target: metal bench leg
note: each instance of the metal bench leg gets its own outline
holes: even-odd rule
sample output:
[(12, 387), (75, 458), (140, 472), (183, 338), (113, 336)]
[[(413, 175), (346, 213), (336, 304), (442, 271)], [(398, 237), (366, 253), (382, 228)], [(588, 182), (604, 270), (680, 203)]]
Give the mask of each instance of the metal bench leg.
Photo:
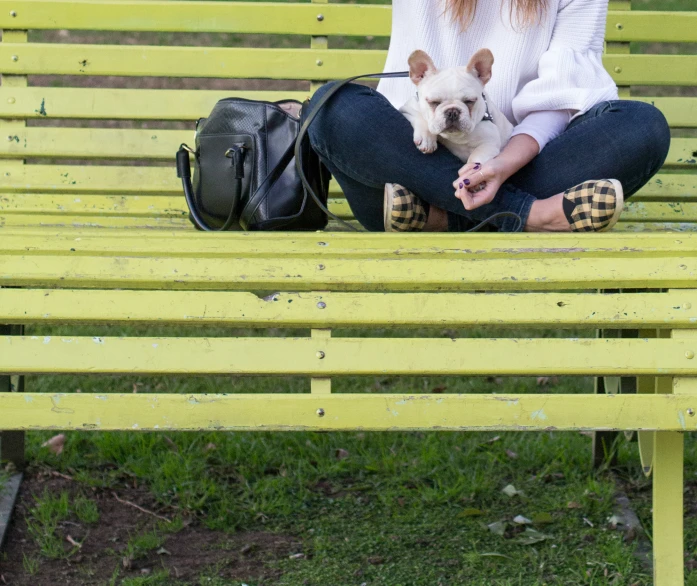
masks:
[[(2, 431), (0, 434), (0, 460), (4, 462), (12, 462), (18, 471), (22, 471), (25, 467), (25, 435), (24, 431)], [(23, 330), (22, 326), (0, 326), (0, 335), (23, 335)], [(0, 392), (12, 392), (12, 382), (10, 376), (0, 375)], [(19, 377), (17, 392), (24, 392), (24, 377)]]
[(653, 540), (654, 586), (683, 586), (684, 581), (683, 537), (683, 434), (679, 432), (656, 432), (654, 442), (653, 467)]

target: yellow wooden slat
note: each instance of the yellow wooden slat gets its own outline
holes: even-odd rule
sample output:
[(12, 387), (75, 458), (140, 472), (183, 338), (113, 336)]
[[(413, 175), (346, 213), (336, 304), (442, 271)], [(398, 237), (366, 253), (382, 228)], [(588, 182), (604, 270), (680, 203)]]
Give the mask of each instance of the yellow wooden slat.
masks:
[[(33, 192), (51, 192), (76, 194), (85, 193), (106, 193), (143, 195), (144, 194), (168, 194), (178, 196), (182, 194), (181, 182), (171, 168), (158, 167), (55, 165), (32, 165), (7, 169), (0, 173), (0, 193)], [(632, 201), (639, 200), (652, 200), (687, 201), (697, 199), (697, 173), (663, 174), (655, 175), (648, 184), (632, 197)], [(340, 193), (340, 187), (333, 181), (330, 187), (330, 193)], [(686, 166), (685, 170), (690, 170), (693, 166)]]
[[(629, 201), (688, 201), (697, 199), (697, 172), (676, 174), (660, 173), (655, 176), (636, 194)], [(690, 171), (690, 166), (685, 169)]]
[[(188, 90), (106, 89), (96, 88), (60, 88), (40, 87), (12, 88), (0, 87), (0, 117), (29, 118), (123, 119), (134, 120), (195, 120), (209, 114), (217, 100), (228, 97), (239, 97), (247, 99), (274, 101), (285, 99), (295, 99), (302, 101), (310, 94), (309, 90), (305, 92), (288, 91)], [(665, 114), (672, 127), (697, 127), (697, 98), (681, 97), (654, 98), (649, 97), (631, 98), (654, 104)]]
[[(28, 165), (0, 171), (0, 193), (36, 191), (78, 194), (83, 193), (91, 193), (142, 194), (182, 194), (181, 182), (176, 176), (176, 172), (169, 167), (121, 166), (55, 165)], [(188, 139), (192, 138), (194, 133), (190, 133)]]
[(0, 322), (7, 324), (81, 324), (94, 323), (156, 325), (161, 324), (242, 327), (305, 327), (322, 328), (350, 326), (372, 327), (419, 326), (463, 327), (489, 325), (504, 327), (582, 327), (604, 328), (658, 327), (693, 328), (697, 315), (697, 294), (693, 291), (662, 293), (612, 294), (578, 293), (469, 294), (465, 293), (397, 294), (371, 293), (276, 293), (261, 297), (250, 293), (225, 292), (64, 290), (27, 290), (0, 288)]
[(640, 221), (649, 222), (697, 222), (697, 203), (671, 202), (660, 203), (656, 202), (634, 202), (630, 200), (626, 205), (622, 217), (622, 221), (627, 222), (636, 222)]
[[(33, 0), (15, 1), (3, 0), (0, 4), (0, 28), (13, 29), (68, 29), (77, 30), (264, 33), (271, 34), (388, 36), (391, 28), (391, 7), (384, 5), (329, 5), (319, 10), (315, 7), (297, 3), (201, 2), (161, 2), (90, 1), (62, 2)], [(697, 15), (693, 12), (664, 12), (654, 11), (630, 12), (612, 10), (608, 13), (606, 39), (615, 41), (697, 42)]]
[(232, 259), (243, 258), (293, 258), (316, 259), (349, 258), (382, 259), (510, 259), (552, 258), (561, 255), (577, 257), (620, 258), (636, 256), (661, 258), (693, 256), (697, 253), (697, 236), (659, 233), (636, 236), (608, 233), (584, 234), (522, 233), (504, 234), (482, 233), (462, 234), (430, 233), (393, 234), (378, 233), (250, 232), (231, 232), (212, 234), (189, 230), (155, 232), (151, 230), (104, 233), (97, 230), (33, 228), (5, 228), (0, 239), (0, 255), (53, 255), (177, 257)]
[(624, 86), (631, 85), (677, 85), (692, 86), (697, 84), (697, 56), (689, 55), (634, 55), (603, 55), (603, 64), (618, 85)]
[(43, 194), (26, 194), (12, 195), (0, 194), (0, 215), (14, 214), (35, 215), (106, 215), (156, 217), (180, 217), (187, 214), (187, 207), (183, 195), (175, 196), (151, 195), (139, 196), (83, 194), (69, 194), (47, 193)]
[(685, 233), (693, 232), (697, 230), (697, 224), (684, 222), (619, 222), (613, 229), (614, 232), (626, 234), (635, 233), (639, 233), (644, 234), (654, 232), (662, 232)]
[(547, 431), (555, 430), (683, 430), (680, 421), (684, 419), (686, 429), (695, 430), (694, 419), (685, 416), (689, 409), (697, 410), (697, 402), (690, 396), (656, 395), (559, 395), (541, 394), (519, 395), (451, 395), (346, 394), (316, 395), (260, 394), (256, 395), (212, 394), (96, 394), (0, 393), (0, 427), (7, 430), (30, 429), (69, 430), (221, 430), (279, 431), (302, 430), (473, 430)]
[[(601, 258), (559, 254), (551, 258), (490, 259), (483, 262), (474, 256), (467, 259), (319, 259), (290, 259), (212, 258), (203, 263), (197, 258), (142, 258), (69, 255), (59, 258), (54, 255), (13, 255), (0, 257), (0, 286), (17, 286), (76, 288), (128, 288), (238, 290), (340, 290), (344, 291), (503, 290), (507, 291), (524, 290), (635, 288), (692, 288), (697, 277), (697, 256), (673, 257), (646, 257), (628, 252), (624, 258)], [(466, 246), (466, 235), (459, 235), (461, 243)]]
[[(180, 143), (193, 141), (193, 132), (185, 130), (135, 129), (28, 127), (9, 132), (0, 143), (0, 156), (25, 158), (31, 157), (78, 158), (166, 160), (172, 161)], [(697, 170), (697, 138), (674, 138), (665, 165)]]
[(29, 127), (0, 137), (0, 156), (25, 158), (30, 157), (87, 158), (157, 159), (173, 161), (178, 147), (182, 142), (193, 142), (193, 132), (181, 130), (145, 129), (128, 129)]
[[(17, 197), (0, 196), (0, 218), (5, 218), (6, 225), (21, 225), (60, 223), (77, 221), (71, 216), (85, 216), (81, 221), (95, 225), (111, 225), (112, 220), (118, 216), (130, 218), (188, 219), (188, 210), (182, 196), (115, 196), (93, 195), (34, 194)], [(622, 218), (622, 222), (697, 222), (697, 203), (671, 202), (630, 202), (626, 206)], [(340, 217), (349, 218), (353, 216), (347, 201), (343, 199), (333, 199), (329, 201), (329, 210)]]
[(691, 359), (697, 346), (693, 340), (659, 339), (505, 339), (328, 338), (323, 340), (308, 338), (136, 338), (110, 337), (2, 336), (0, 340), (0, 372), (16, 374), (44, 373), (221, 374), (250, 375), (254, 374), (332, 376), (345, 374), (358, 375), (467, 375), (476, 376), (494, 374), (511, 375), (563, 374), (572, 375), (697, 375), (697, 361)]
[(227, 90), (159, 90), (137, 89), (67, 88), (34, 87), (22, 88), (0, 88), (0, 117), (33, 118), (119, 119), (136, 120), (194, 120), (208, 116), (217, 101), (224, 98), (233, 97), (256, 100), (274, 101), (290, 99), (305, 100), (310, 94), (308, 85), (308, 91), (249, 91)]
[(610, 11), (607, 18), (606, 40), (617, 42), (639, 41), (648, 42), (697, 42), (697, 11), (684, 11), (680, 12), (670, 11), (638, 11)]
[[(3, 0), (0, 4), (0, 28), (97, 30), (108, 31), (141, 31), (247, 33), (314, 35), (390, 35), (391, 7), (376, 5), (329, 5), (320, 9), (307, 4), (259, 2), (229, 2), (103, 1), (81, 1)], [(13, 10), (17, 16), (10, 15)]]
[(378, 50), (331, 50), (248, 48), (140, 46), (121, 45), (15, 44), (2, 42), (0, 46), (0, 73), (27, 74), (101, 75), (224, 78), (268, 78), (305, 80), (319, 78), (330, 79), (382, 71), (385, 61), (386, 52)]
[(693, 128), (697, 127), (697, 98), (683, 97), (669, 97), (665, 98), (657, 97), (638, 97), (632, 96), (632, 100), (642, 101), (653, 104), (662, 111), (671, 127)]
[[(334, 79), (362, 73), (382, 71), (385, 60), (385, 50), (342, 50), (185, 47), (133, 46), (1, 43), (0, 48), (0, 73), (16, 74), (118, 75), (129, 76), (208, 77), (303, 79)], [(619, 85), (694, 85), (697, 78), (697, 56), (687, 55), (604, 55), (604, 64)]]
[(85, 229), (91, 228), (100, 229), (130, 229), (193, 230), (193, 226), (186, 216), (134, 216), (67, 214), (40, 215), (34, 214), (0, 214), (0, 228), (21, 227), (31, 227)]

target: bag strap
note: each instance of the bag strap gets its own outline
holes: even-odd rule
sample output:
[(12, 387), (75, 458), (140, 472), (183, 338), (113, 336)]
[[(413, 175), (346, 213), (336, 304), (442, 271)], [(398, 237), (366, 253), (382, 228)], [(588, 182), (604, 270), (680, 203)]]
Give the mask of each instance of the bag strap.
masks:
[(409, 76), (409, 71), (404, 72), (378, 73), (354, 76), (334, 83), (330, 89), (318, 100), (312, 111), (305, 120), (300, 129), (295, 144), (295, 159), (296, 171), (304, 187), (305, 192), (309, 194), (315, 202), (318, 207), (329, 217), (333, 219), (345, 227), (353, 231), (362, 231), (341, 219), (329, 211), (314, 191), (309, 183), (304, 172), (302, 156), (302, 143), (311, 124), (322, 109), (335, 93), (347, 84), (360, 79), (403, 78)]

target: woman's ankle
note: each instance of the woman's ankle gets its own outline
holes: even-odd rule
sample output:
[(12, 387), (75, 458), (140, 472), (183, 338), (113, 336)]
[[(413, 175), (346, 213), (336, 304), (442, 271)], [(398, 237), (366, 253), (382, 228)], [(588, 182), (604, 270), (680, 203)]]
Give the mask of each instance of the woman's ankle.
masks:
[(428, 214), (428, 218), (422, 231), (435, 232), (448, 232), (448, 213), (441, 209), (431, 205)]
[(564, 213), (563, 206), (563, 194), (561, 193), (547, 199), (537, 200), (533, 203), (527, 220), (523, 230), (526, 232), (571, 232), (571, 227)]

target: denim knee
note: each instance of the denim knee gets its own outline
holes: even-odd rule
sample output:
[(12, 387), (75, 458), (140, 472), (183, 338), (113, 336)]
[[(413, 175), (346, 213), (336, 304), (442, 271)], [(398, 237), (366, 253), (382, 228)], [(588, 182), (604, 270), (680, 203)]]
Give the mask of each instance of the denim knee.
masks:
[(622, 129), (632, 135), (627, 137), (629, 146), (634, 152), (647, 165), (645, 173), (650, 176), (658, 172), (667, 158), (671, 140), (670, 128), (664, 115), (659, 109), (648, 103), (632, 101), (622, 103), (631, 112), (631, 124)]
[[(313, 122), (308, 130), (311, 145), (317, 151), (326, 153), (328, 145), (332, 138), (344, 135), (347, 130), (347, 125), (359, 125), (363, 123), (362, 117), (356, 115), (356, 109), (360, 107), (360, 97), (369, 94), (374, 91), (366, 86), (350, 83), (338, 90), (324, 106)], [(322, 86), (315, 92), (310, 101), (310, 112), (316, 107), (319, 100), (334, 86), (336, 82), (331, 82)]]

